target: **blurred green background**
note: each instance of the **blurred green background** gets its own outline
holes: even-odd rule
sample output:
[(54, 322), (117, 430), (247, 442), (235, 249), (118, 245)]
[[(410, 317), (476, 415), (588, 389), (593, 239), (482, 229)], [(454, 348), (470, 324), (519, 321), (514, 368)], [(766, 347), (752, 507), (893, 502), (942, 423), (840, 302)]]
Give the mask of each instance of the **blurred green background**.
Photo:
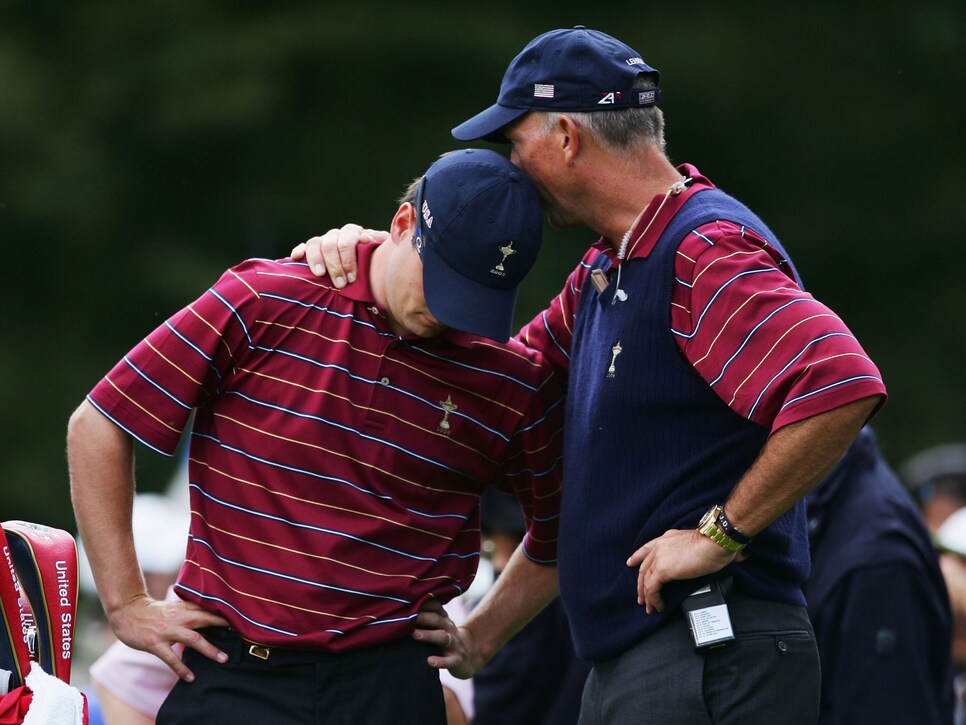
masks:
[[(101, 375), (148, 331), (207, 288), (224, 268), (248, 256), (284, 256), (294, 244), (349, 220), (383, 228), (403, 185), (441, 152), (458, 146), (448, 129), (494, 100), (506, 64), (535, 34), (580, 23), (618, 35), (662, 72), (669, 153), (676, 162), (691, 161), (715, 182), (753, 207), (783, 239), (813, 293), (840, 313), (879, 364), (892, 396), (876, 423), (887, 457), (896, 464), (925, 446), (966, 438), (963, 369), (966, 331), (962, 246), (966, 217), (964, 42), (966, 3), (931, 0), (895, 2), (726, 3), (414, 2), (33, 2), (0, 2), (0, 236), (7, 265), (0, 356), (3, 519), (22, 518), (73, 529), (63, 448), (67, 417)], [(522, 297), (520, 320), (534, 314), (555, 292), (591, 238), (587, 232), (547, 230), (547, 245)], [(138, 452), (141, 490), (161, 490), (174, 463), (143, 449)]]

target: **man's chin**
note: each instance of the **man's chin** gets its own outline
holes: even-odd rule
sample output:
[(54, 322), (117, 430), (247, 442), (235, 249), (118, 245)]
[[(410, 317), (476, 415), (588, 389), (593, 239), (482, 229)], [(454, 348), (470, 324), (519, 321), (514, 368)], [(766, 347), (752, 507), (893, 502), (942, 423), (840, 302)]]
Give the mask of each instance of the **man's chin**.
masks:
[(545, 205), (544, 209), (547, 221), (550, 226), (555, 229), (565, 229), (583, 226), (573, 220), (566, 219), (561, 216), (556, 209), (550, 208)]
[(545, 199), (540, 199), (540, 206), (544, 214), (547, 218), (547, 223), (555, 229), (571, 229), (582, 225), (574, 219), (569, 218), (559, 207), (549, 202)]
[(437, 337), (444, 333), (448, 328), (444, 325), (423, 325), (415, 333), (418, 337), (425, 338), (432, 338)]

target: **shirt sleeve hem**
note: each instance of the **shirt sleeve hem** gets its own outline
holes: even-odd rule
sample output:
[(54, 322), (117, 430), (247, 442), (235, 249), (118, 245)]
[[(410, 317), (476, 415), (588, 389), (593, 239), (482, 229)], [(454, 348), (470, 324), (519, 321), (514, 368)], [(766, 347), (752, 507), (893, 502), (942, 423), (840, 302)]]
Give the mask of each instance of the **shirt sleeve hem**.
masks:
[(530, 538), (529, 533), (525, 535), (523, 542), (523, 551), (526, 557), (533, 563), (543, 566), (557, 566), (557, 559), (555, 555), (551, 558), (537, 556), (536, 552), (530, 552)]
[(862, 384), (857, 384), (851, 387), (848, 392), (828, 393), (814, 396), (806, 400), (793, 404), (785, 409), (776, 416), (771, 430), (772, 434), (785, 426), (822, 414), (864, 398), (879, 396), (877, 404), (866, 420), (863, 425), (868, 424), (884, 405), (887, 399), (887, 394), (883, 385), (875, 381), (869, 381)]
[(149, 425), (140, 425), (136, 428), (129, 422), (133, 419), (137, 419), (136, 411), (134, 415), (121, 401), (100, 401), (91, 394), (86, 398), (98, 411), (133, 438), (145, 446), (167, 457), (172, 457), (175, 453), (181, 437), (180, 433), (172, 437), (169, 431)]

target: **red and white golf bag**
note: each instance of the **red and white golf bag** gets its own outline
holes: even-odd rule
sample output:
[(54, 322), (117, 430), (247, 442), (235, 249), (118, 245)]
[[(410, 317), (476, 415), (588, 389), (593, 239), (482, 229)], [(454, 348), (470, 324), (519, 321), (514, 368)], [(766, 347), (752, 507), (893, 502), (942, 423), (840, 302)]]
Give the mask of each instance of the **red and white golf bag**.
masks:
[(86, 723), (88, 719), (86, 699), (76, 689), (69, 686), (77, 605), (77, 554), (75, 541), (67, 531), (22, 521), (5, 521), (0, 529), (0, 540), (4, 563), (0, 564), (0, 607), (3, 625), (0, 629), (0, 725), (19, 723)]

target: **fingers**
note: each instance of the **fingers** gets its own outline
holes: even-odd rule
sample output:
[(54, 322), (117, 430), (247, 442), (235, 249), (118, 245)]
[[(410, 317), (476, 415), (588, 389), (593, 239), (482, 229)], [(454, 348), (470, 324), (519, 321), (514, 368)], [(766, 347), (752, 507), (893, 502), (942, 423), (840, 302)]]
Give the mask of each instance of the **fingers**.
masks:
[(206, 627), (221, 627), (228, 626), (227, 620), (192, 603), (179, 601), (160, 602), (144, 598), (132, 603), (112, 624), (119, 639), (129, 646), (150, 652), (157, 656), (180, 678), (188, 682), (194, 681), (194, 675), (181, 660), (180, 654), (182, 646), (190, 647), (212, 660), (223, 663), (228, 661), (228, 656), (196, 630)]
[(644, 547), (642, 547), (635, 552), (626, 560), (626, 565), (631, 567), (640, 565), (644, 559), (646, 552)]
[(429, 665), (438, 669), (449, 669), (454, 676), (465, 679), (472, 676), (474, 669), (470, 665), (468, 637), (464, 630), (458, 628), (446, 612), (442, 604), (437, 599), (429, 599), (422, 604), (417, 614), (416, 622), (417, 626), (412, 635), (415, 640), (438, 647), (441, 652), (430, 655), (427, 659)]
[[(346, 286), (346, 279), (349, 275), (343, 263), (338, 250), (339, 238), (346, 226), (343, 230), (331, 229), (323, 235), (312, 237), (306, 241), (295, 246), (290, 253), (290, 257), (294, 260), (304, 259), (306, 263), (314, 274), (319, 277), (325, 276), (327, 271), (337, 289)], [(350, 282), (355, 280), (355, 273), (353, 269)], [(354, 227), (361, 232), (361, 228), (356, 225), (345, 225)], [(354, 252), (351, 260), (354, 265)]]
[(645, 604), (645, 589), (646, 575), (650, 566), (646, 563), (650, 556), (650, 552), (649, 543), (637, 549), (627, 560), (625, 564), (629, 567), (638, 567), (637, 586), (637, 602), (640, 606)]
[(453, 650), (455, 641), (452, 631), (451, 632), (444, 628), (440, 629), (418, 629), (413, 632), (413, 638), (418, 641), (436, 646), (445, 651)]
[(748, 556), (744, 551), (739, 557), (694, 530), (676, 530), (672, 529), (638, 549), (627, 561), (628, 566), (638, 566), (637, 589), (638, 603), (643, 605), (647, 613), (664, 611), (665, 603), (662, 594), (662, 587), (668, 582), (693, 579), (719, 571), (733, 561), (742, 561)]
[(423, 603), (417, 613), (416, 624), (416, 628), (427, 630), (444, 630), (447, 624), (451, 621), (442, 604), (437, 599), (429, 599)]
[(162, 646), (157, 648), (153, 648), (149, 650), (165, 663), (180, 679), (190, 683), (195, 680), (195, 675), (182, 661), (179, 652), (170, 646)]
[(419, 641), (435, 644), (442, 652), (427, 657), (427, 664), (436, 669), (448, 669), (453, 676), (460, 679), (468, 679), (472, 677), (482, 664), (475, 652), (470, 634), (465, 629), (455, 627), (450, 620), (447, 631), (437, 630), (416, 630), (412, 636)]
[(643, 583), (639, 585), (639, 604), (643, 604), (647, 614), (664, 611), (664, 602), (661, 590), (663, 583), (657, 576), (650, 573), (648, 576), (642, 576)]
[(182, 661), (180, 653), (182, 649), (178, 644), (190, 647), (208, 658), (220, 663), (228, 662), (228, 655), (219, 649), (195, 630), (190, 630), (185, 635), (179, 638), (176, 643), (165, 641), (158, 642), (156, 646), (148, 649), (157, 656), (181, 679), (187, 682), (193, 682), (195, 678), (194, 674)]
[(385, 231), (369, 229), (362, 230), (363, 237), (361, 241), (376, 242), (384, 241), (391, 236), (389, 232)]
[(664, 602), (661, 591), (664, 584), (673, 579), (659, 568), (658, 552), (660, 539), (648, 543), (638, 549), (626, 562), (628, 566), (638, 566), (637, 586), (636, 591), (638, 605), (644, 606), (647, 614), (664, 611)]
[(338, 229), (331, 229), (321, 236), (315, 236), (293, 248), (290, 255), (295, 260), (303, 259), (315, 275), (321, 277), (328, 274), (334, 285), (338, 290), (355, 281), (358, 269), (356, 248), (360, 243), (377, 242), (383, 241), (391, 235), (387, 232), (363, 228), (356, 224), (347, 224)]
[(430, 600), (423, 604), (417, 615), (416, 623), (417, 627), (413, 633), (413, 638), (422, 642), (435, 645), (443, 649), (451, 649), (454, 645), (454, 636), (457, 632), (457, 628), (437, 600)]
[(323, 237), (320, 249), (322, 261), (336, 288), (342, 288), (347, 284), (355, 281), (357, 255), (356, 246), (361, 242), (371, 241), (371, 237), (361, 226), (354, 224), (348, 224), (337, 230), (332, 230)]
[(655, 558), (648, 549), (642, 558), (639, 568), (637, 583), (637, 603), (644, 606), (647, 614), (651, 614), (655, 611), (660, 612), (664, 611), (664, 602), (660, 592), (666, 579), (657, 571)]
[(355, 247), (363, 237), (363, 230), (359, 225), (348, 224), (339, 229), (331, 229), (320, 237), (314, 237), (305, 243), (305, 259), (313, 273), (320, 277), (327, 273), (336, 288), (340, 289), (356, 280), (356, 256)]
[(436, 615), (440, 617), (449, 618), (442, 603), (437, 599), (433, 598), (429, 598), (421, 604), (420, 608), (417, 615), (417, 621), (422, 614), (432, 615)]
[[(339, 233), (339, 229), (331, 229), (319, 237), (313, 237), (299, 245), (292, 250), (292, 259), (304, 259), (309, 268), (316, 277), (325, 277), (326, 271), (322, 248), (323, 244), (333, 245), (332, 236)], [(345, 281), (342, 277), (341, 269), (332, 271), (335, 273), (329, 275), (336, 286), (340, 288), (345, 286)]]
[(186, 647), (190, 647), (206, 657), (215, 661), (223, 663), (228, 660), (227, 654), (220, 650), (196, 630), (190, 630), (190, 633), (181, 641)]

